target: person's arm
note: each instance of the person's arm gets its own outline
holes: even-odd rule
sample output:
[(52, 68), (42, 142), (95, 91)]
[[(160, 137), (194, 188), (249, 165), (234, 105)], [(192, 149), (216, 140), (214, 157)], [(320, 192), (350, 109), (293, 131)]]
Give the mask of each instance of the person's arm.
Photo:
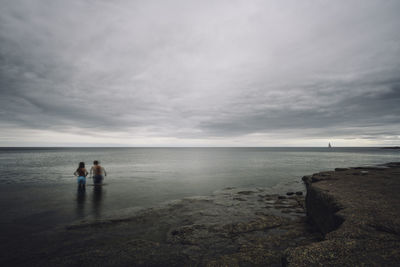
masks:
[(75, 171), (74, 174), (74, 176), (78, 176), (77, 173), (77, 171)]
[(87, 177), (89, 173), (88, 172), (85, 168), (85, 177)]
[(104, 174), (104, 176), (107, 176), (107, 174), (104, 168), (102, 167)]

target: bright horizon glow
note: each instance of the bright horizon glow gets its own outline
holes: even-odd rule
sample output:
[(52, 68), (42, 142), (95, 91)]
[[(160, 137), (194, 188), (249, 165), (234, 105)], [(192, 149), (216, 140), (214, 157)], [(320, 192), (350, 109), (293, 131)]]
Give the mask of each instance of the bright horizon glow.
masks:
[[(68, 133), (61, 134), (57, 132), (34, 130), (28, 132), (30, 137), (26, 139), (26, 143), (14, 142), (11, 138), (7, 141), (11, 146), (0, 146), (1, 147), (327, 147), (329, 143), (334, 147), (371, 147), (394, 146), (389, 143), (385, 143), (371, 142), (368, 140), (354, 138), (340, 139), (314, 139), (302, 140), (280, 139), (273, 137), (273, 141), (267, 141), (268, 136), (262, 135), (255, 135), (226, 140), (222, 138), (202, 140), (183, 140), (175, 138), (158, 138), (150, 139), (150, 143), (148, 137), (137, 138), (133, 138), (131, 143), (121, 143), (120, 134), (116, 133), (114, 137), (95, 137), (88, 135), (76, 135)], [(68, 142), (60, 142), (59, 139), (66, 140), (72, 140)], [(41, 141), (46, 138), (46, 142)], [(24, 130), (24, 134), (28, 133)], [(75, 141), (79, 139), (79, 142)]]

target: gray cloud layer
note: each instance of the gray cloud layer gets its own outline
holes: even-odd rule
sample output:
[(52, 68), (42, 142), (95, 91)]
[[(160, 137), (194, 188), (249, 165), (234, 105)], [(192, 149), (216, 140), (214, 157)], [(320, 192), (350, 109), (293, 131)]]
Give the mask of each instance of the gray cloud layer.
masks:
[(400, 34), (400, 1), (174, 1), (31, 1), (2, 0), (0, 18), (0, 126), (24, 129), (51, 129), (57, 131), (82, 131), (90, 129), (106, 133), (118, 132), (145, 133), (150, 136), (188, 138), (232, 137), (258, 133), (291, 132), (297, 137), (356, 136), (369, 139), (388, 138), (398, 140), (400, 133)]

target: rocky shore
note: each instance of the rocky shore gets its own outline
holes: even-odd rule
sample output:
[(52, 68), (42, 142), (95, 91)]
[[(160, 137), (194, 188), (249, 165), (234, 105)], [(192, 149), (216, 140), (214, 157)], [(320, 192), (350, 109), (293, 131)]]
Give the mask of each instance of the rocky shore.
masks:
[(113, 216), (99, 220), (89, 218), (63, 227), (20, 240), (16, 246), (8, 246), (7, 254), (3, 252), (0, 262), (2, 266), (266, 266), (348, 266), (365, 265), (392, 266), (400, 264), (400, 163), (392, 163), (377, 167), (347, 168), (302, 177), (307, 190), (306, 198), (302, 192), (290, 192), (284, 195), (271, 194), (267, 189), (260, 188), (256, 189), (227, 188), (207, 197), (193, 197), (171, 202), (154, 208), (123, 212), (117, 217)]
[(384, 165), (373, 167), (339, 168), (330, 172), (323, 172), (303, 177), (307, 190), (306, 204), (308, 220), (325, 236), (323, 241), (288, 249), (284, 258), (284, 265), (293, 266), (400, 266), (400, 163), (389, 163)]

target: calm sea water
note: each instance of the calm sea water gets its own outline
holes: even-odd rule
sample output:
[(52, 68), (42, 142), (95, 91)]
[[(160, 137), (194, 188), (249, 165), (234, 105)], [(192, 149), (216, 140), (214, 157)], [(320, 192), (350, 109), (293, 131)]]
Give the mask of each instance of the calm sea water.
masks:
[[(268, 187), (278, 193), (283, 193), (290, 190), (304, 190), (301, 180), (301, 176), (324, 170), (331, 170), (338, 167), (373, 165), (393, 161), (400, 161), (400, 151), (374, 148), (199, 148), (0, 148), (0, 199), (2, 232), (7, 233), (1, 238), (14, 237), (47, 229), (87, 217), (101, 218), (133, 207), (150, 207), (169, 200), (178, 199), (189, 196), (208, 195), (215, 191), (228, 187), (252, 188), (259, 187)], [(76, 178), (72, 175), (80, 161), (85, 161), (89, 170), (92, 160), (100, 160), (108, 173), (104, 186), (100, 189), (94, 188), (89, 181), (85, 192), (78, 192), (76, 184)]]

